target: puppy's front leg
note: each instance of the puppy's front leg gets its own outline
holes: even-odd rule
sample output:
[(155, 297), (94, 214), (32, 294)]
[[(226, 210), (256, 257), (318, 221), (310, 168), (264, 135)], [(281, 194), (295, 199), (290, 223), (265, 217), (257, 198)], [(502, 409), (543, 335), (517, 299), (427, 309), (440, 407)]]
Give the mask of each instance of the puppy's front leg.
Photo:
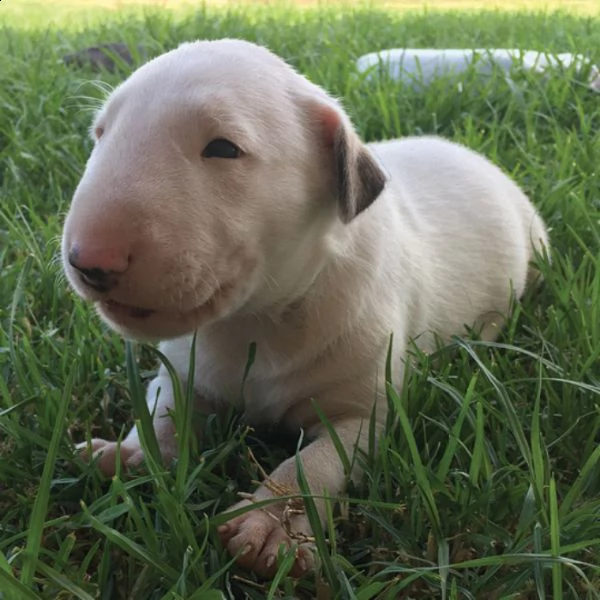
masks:
[[(218, 529), (222, 542), (234, 556), (240, 553), (238, 564), (264, 577), (272, 577), (277, 570), (276, 559), (281, 543), (288, 548), (297, 543), (296, 560), (291, 572), (292, 576), (300, 576), (313, 567), (314, 561), (310, 543), (312, 531), (301, 501), (280, 501), (269, 505), (264, 508), (252, 510), (227, 522)], [(343, 491), (346, 481), (343, 463), (326, 428), (320, 424), (307, 433), (317, 438), (298, 453), (312, 495), (334, 497)], [(296, 457), (291, 457), (280, 465), (254, 493), (251, 500), (244, 500), (228, 510), (235, 510), (258, 501), (300, 493), (297, 477)], [(332, 423), (348, 457), (352, 458), (355, 446), (365, 448), (368, 438), (368, 421), (361, 418), (349, 418)], [(326, 501), (321, 498), (314, 498), (321, 522), (325, 522), (326, 510)]]
[[(153, 416), (153, 426), (163, 461), (167, 463), (175, 457), (177, 452), (174, 423), (168, 412), (174, 410), (174, 394), (171, 380), (167, 371), (161, 367), (157, 376), (149, 385), (146, 395), (148, 407)], [(98, 465), (103, 474), (112, 477), (115, 473), (119, 456), (123, 466), (130, 468), (138, 466), (143, 461), (143, 453), (137, 428), (135, 425), (125, 439), (121, 442), (120, 447), (118, 442), (98, 438), (94, 438), (89, 442), (83, 442), (77, 445), (76, 449), (80, 451), (84, 460), (88, 460), (90, 447), (94, 458), (99, 456)]]

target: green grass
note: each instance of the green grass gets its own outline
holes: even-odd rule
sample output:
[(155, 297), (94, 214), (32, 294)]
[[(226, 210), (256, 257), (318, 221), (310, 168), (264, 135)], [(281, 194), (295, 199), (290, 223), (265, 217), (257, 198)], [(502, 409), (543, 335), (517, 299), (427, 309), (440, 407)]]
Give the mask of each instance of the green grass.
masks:
[[(170, 598), (346, 598), (350, 599), (445, 598), (599, 598), (600, 589), (600, 102), (573, 73), (544, 81), (531, 75), (518, 80), (516, 94), (498, 77), (456, 89), (441, 84), (422, 97), (389, 81), (369, 85), (351, 71), (353, 60), (364, 52), (391, 46), (512, 46), (588, 53), (600, 64), (600, 28), (596, 20), (564, 14), (408, 13), (248, 8), (141, 14), (125, 21), (117, 12), (98, 20), (92, 28), (44, 28), (48, 12), (29, 12), (26, 22), (1, 5), (0, 53), (0, 598)], [(399, 394), (390, 388), (391, 426), (368, 458), (363, 482), (350, 489), (324, 531), (317, 531), (322, 568), (315, 578), (297, 581), (284, 576), (290, 560), (284, 556), (276, 583), (260, 582), (233, 566), (215, 536), (218, 515), (259, 477), (248, 447), (267, 470), (296, 448), (242, 429), (236, 418), (206, 421), (204, 436), (171, 472), (150, 464), (146, 473), (107, 480), (73, 455), (72, 444), (90, 434), (117, 437), (130, 428), (142, 385), (156, 369), (155, 356), (148, 348), (125, 348), (66, 287), (57, 260), (61, 222), (91, 146), (85, 136), (92, 108), (103, 95), (91, 72), (70, 70), (59, 63), (62, 54), (99, 41), (123, 40), (146, 45), (152, 55), (189, 38), (237, 36), (264, 43), (343, 99), (365, 139), (434, 132), (464, 143), (494, 159), (525, 188), (551, 227), (554, 265), (544, 267), (545, 285), (521, 303), (497, 344), (457, 343), (434, 359), (419, 355)], [(127, 74), (100, 75), (103, 84), (114, 85)]]

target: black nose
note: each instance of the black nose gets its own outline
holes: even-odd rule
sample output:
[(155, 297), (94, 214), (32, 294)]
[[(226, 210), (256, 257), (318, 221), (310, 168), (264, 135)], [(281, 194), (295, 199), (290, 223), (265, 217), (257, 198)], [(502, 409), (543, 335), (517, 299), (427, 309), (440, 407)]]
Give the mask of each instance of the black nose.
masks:
[(107, 271), (97, 267), (90, 267), (84, 268), (78, 264), (77, 258), (78, 254), (77, 251), (70, 251), (68, 257), (70, 265), (76, 269), (82, 282), (89, 287), (99, 292), (107, 292), (114, 288), (117, 284), (117, 277), (115, 273), (111, 271)]

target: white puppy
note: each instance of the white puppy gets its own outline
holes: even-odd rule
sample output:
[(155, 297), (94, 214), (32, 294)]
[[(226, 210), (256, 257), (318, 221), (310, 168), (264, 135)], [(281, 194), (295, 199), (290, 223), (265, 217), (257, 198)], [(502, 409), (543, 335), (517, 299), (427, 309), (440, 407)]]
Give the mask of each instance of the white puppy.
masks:
[[(245, 385), (245, 411), (249, 421), (285, 424), (313, 440), (299, 454), (313, 494), (336, 496), (343, 490), (346, 474), (327, 430), (314, 409), (313, 399), (333, 425), (348, 455), (367, 444), (368, 421), (375, 408), (377, 432), (386, 418), (384, 369), (390, 334), (394, 334), (393, 368), (396, 381), (401, 381), (408, 340), (414, 337), (425, 352), (434, 348), (435, 333), (446, 339), (474, 325), (487, 340), (495, 337), (514, 295), (520, 296), (532, 274), (529, 261), (548, 243), (544, 225), (528, 199), (508, 177), (484, 158), (454, 143), (431, 137), (363, 145), (338, 103), (267, 50), (241, 40), (188, 43), (147, 63), (112, 93), (92, 126), (96, 142), (65, 223), (63, 241), (64, 270), (77, 294), (94, 303), (102, 319), (125, 336), (143, 340), (162, 340), (160, 348), (186, 381), (192, 334), (198, 330), (195, 371), (198, 408), (210, 412), (237, 398), (250, 344), (256, 342), (256, 358)], [(219, 529), (222, 539), (232, 553), (242, 552), (238, 562), (266, 577), (273, 574), (279, 544), (293, 541), (282, 521), (286, 503), (278, 502), (266, 512), (252, 509)], [(171, 380), (163, 366), (148, 390), (148, 403), (155, 411), (154, 426), (164, 460), (174, 457), (176, 446), (171, 412), (174, 406)], [(283, 462), (254, 494), (256, 501), (273, 497), (273, 489), (298, 492), (294, 458)], [(114, 472), (116, 442), (94, 439), (91, 444), (105, 473)], [(137, 431), (133, 430), (121, 446), (121, 457), (130, 466), (143, 460)], [(293, 571), (297, 576), (311, 567), (312, 553), (301, 545)], [(291, 532), (312, 533), (304, 513), (290, 516)], [(316, 502), (323, 518), (325, 504)]]

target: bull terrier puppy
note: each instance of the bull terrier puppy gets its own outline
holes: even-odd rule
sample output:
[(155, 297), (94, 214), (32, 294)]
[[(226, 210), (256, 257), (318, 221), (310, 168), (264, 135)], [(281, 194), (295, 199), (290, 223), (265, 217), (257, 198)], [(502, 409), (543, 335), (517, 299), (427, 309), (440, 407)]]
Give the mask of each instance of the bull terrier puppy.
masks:
[[(386, 421), (385, 364), (391, 333), (394, 341), (391, 359), (396, 381), (401, 381), (409, 342), (414, 339), (423, 352), (434, 350), (437, 336), (444, 341), (473, 327), (488, 341), (496, 336), (515, 296), (520, 297), (536, 276), (530, 262), (548, 245), (547, 232), (539, 215), (520, 188), (486, 158), (459, 145), (434, 137), (409, 138), (364, 145), (338, 102), (267, 49), (239, 40), (188, 42), (140, 67), (110, 95), (91, 127), (95, 144), (64, 224), (62, 256), (69, 283), (109, 326), (129, 339), (156, 341), (185, 383), (193, 335), (197, 332), (195, 375), (197, 406), (202, 411), (217, 411), (238, 394), (250, 343), (256, 343), (256, 358), (245, 385), (245, 412), (250, 422), (281, 424), (304, 433), (311, 441), (299, 454), (312, 494), (339, 496), (346, 480), (343, 463), (313, 403), (320, 406), (348, 455), (366, 447), (371, 416), (378, 432)], [(310, 537), (312, 531), (305, 513), (285, 514), (286, 503), (279, 500), (264, 510), (251, 509), (218, 528), (222, 540), (241, 565), (265, 577), (274, 575), (279, 544), (291, 545), (296, 535)], [(164, 461), (175, 457), (173, 384), (163, 365), (149, 387), (147, 398)], [(252, 496), (257, 501), (273, 498), (277, 489), (298, 494), (295, 456), (276, 468)], [(103, 472), (114, 474), (117, 442), (95, 438), (89, 442)], [(144, 460), (136, 429), (121, 443), (120, 458), (130, 467)], [(314, 565), (309, 544), (299, 544), (292, 574), (301, 575)], [(325, 517), (325, 502), (315, 499), (321, 518)], [(232, 509), (252, 503), (245, 499)]]

